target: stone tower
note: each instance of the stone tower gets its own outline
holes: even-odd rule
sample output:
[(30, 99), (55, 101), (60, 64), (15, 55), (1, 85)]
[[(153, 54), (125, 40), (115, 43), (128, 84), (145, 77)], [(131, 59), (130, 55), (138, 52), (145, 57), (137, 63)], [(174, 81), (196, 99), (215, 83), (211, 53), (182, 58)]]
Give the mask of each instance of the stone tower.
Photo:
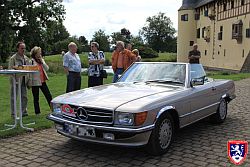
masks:
[(182, 5), (178, 11), (178, 35), (177, 44), (178, 42), (177, 49), (177, 61), (180, 62), (188, 62), (188, 53), (192, 48), (192, 44), (197, 42), (196, 39), (196, 27), (195, 12), (194, 8), (197, 3), (200, 3), (196, 0), (183, 0)]

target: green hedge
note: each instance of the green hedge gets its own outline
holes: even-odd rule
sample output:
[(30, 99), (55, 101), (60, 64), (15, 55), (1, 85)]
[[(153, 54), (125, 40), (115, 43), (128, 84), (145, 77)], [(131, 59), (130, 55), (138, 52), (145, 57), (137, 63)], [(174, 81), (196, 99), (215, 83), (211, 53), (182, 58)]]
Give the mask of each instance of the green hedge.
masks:
[(139, 53), (142, 58), (155, 58), (159, 57), (158, 53), (151, 48), (147, 46), (140, 46), (137, 48), (139, 51)]

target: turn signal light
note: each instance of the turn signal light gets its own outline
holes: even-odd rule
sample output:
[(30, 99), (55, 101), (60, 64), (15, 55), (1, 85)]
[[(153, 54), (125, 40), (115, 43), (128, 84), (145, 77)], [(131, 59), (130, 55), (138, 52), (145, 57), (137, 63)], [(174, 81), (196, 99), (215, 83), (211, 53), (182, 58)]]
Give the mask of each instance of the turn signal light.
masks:
[(142, 125), (145, 121), (147, 117), (147, 111), (139, 113), (137, 113), (135, 115), (135, 125), (137, 126)]

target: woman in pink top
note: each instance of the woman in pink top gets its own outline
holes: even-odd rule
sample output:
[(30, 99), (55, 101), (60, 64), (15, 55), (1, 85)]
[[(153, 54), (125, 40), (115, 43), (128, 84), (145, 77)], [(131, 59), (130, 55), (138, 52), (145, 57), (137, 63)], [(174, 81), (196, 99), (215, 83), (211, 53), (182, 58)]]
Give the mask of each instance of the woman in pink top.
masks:
[(39, 88), (42, 91), (46, 99), (49, 106), (52, 99), (51, 93), (50, 92), (46, 83), (46, 80), (48, 80), (48, 76), (46, 72), (49, 68), (47, 64), (45, 62), (41, 55), (41, 48), (36, 46), (31, 50), (31, 58), (32, 56), (31, 64), (33, 65), (37, 65), (39, 69), (39, 72), (37, 73), (32, 74), (31, 82), (32, 88), (33, 100), (34, 104), (35, 114), (40, 114), (39, 97)]

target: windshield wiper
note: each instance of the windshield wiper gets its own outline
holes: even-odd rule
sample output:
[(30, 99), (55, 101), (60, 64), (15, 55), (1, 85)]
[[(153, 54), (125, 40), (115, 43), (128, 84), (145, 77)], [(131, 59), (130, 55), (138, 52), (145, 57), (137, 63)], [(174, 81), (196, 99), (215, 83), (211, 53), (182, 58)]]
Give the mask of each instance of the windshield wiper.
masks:
[(185, 84), (183, 82), (175, 80), (165, 80), (161, 79), (157, 79), (155, 80), (151, 80), (145, 81), (145, 83), (149, 83), (153, 82), (160, 83), (172, 83), (181, 84)]

